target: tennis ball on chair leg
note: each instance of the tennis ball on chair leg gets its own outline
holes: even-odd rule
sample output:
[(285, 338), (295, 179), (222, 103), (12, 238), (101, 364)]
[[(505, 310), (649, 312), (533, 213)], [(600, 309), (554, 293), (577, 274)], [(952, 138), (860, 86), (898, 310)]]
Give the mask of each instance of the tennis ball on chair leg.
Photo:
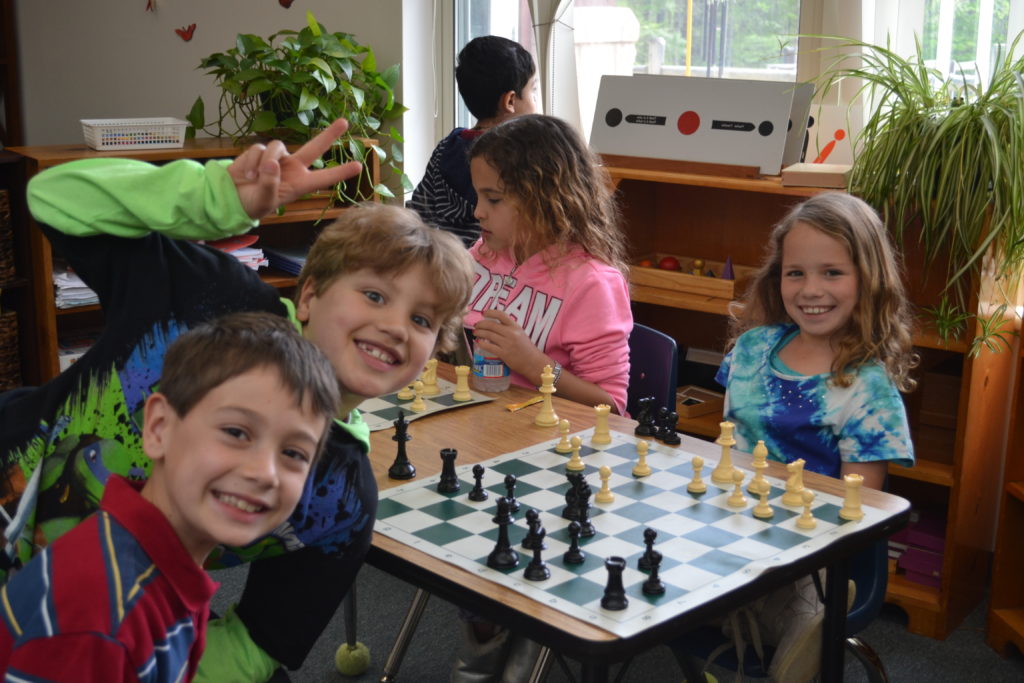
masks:
[(370, 662), (370, 655), (368, 647), (359, 641), (355, 645), (351, 646), (347, 643), (342, 643), (336, 651), (335, 660), (335, 664), (337, 669), (341, 674), (349, 676), (357, 676), (362, 674), (369, 668)]

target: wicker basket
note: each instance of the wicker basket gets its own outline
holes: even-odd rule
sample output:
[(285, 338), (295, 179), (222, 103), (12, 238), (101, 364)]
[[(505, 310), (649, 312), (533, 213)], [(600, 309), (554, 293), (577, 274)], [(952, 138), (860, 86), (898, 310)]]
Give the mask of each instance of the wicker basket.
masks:
[(86, 144), (94, 150), (103, 150), (153, 149), (160, 148), (181, 148), (183, 145), (187, 121), (170, 117), (151, 118), (103, 119), (80, 119)]
[(7, 190), (0, 190), (0, 287), (15, 277), (13, 246), (13, 230), (11, 226), (9, 196)]
[(18, 327), (16, 313), (12, 311), (0, 313), (0, 393), (21, 386), (20, 363), (18, 344)]

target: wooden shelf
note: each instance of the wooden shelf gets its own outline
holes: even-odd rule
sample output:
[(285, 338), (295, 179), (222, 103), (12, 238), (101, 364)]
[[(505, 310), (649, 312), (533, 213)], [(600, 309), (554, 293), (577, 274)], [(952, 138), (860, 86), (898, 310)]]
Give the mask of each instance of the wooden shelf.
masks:
[(952, 487), (954, 483), (953, 466), (922, 459), (918, 459), (913, 467), (909, 468), (894, 464), (888, 464), (888, 472), (891, 476), (920, 481), (947, 487)]
[(680, 418), (677, 424), (677, 429), (686, 433), (709, 437), (713, 437), (717, 438), (720, 434), (721, 430), (720, 424), (722, 420), (722, 415), (718, 412), (714, 412), (692, 418)]
[(1020, 481), (1014, 481), (1006, 483), (1005, 490), (1008, 495), (1019, 501), (1024, 502), (1024, 482)]

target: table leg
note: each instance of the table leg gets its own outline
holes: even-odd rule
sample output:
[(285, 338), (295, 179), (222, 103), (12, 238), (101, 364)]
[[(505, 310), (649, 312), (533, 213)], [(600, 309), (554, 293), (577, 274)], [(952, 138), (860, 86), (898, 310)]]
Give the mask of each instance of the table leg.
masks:
[(823, 623), (820, 679), (822, 683), (834, 683), (843, 681), (846, 631), (846, 608), (848, 593), (849, 568), (846, 559), (828, 566), (825, 591), (825, 613)]
[(608, 683), (609, 677), (609, 664), (605, 661), (581, 661), (580, 683)]

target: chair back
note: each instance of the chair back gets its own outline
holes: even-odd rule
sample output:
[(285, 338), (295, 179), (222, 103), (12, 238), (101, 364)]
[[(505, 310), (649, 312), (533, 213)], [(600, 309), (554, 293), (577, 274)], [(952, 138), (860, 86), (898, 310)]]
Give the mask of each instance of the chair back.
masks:
[(652, 396), (657, 400), (656, 407), (664, 406), (675, 411), (675, 399), (678, 377), (678, 348), (675, 340), (668, 335), (645, 325), (635, 322), (628, 341), (630, 352), (630, 372), (626, 408), (630, 415), (636, 415), (638, 410), (638, 402), (641, 398)]

